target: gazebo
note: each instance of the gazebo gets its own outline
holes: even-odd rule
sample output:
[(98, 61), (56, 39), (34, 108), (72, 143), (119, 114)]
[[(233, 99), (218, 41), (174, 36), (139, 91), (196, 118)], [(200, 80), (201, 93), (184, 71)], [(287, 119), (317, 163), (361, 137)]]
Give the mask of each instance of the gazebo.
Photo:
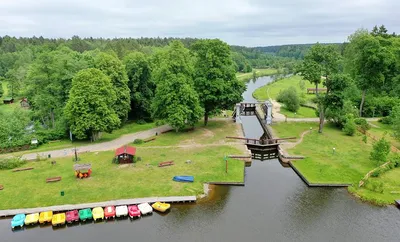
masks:
[(133, 163), (135, 154), (136, 154), (136, 149), (135, 147), (127, 146), (123, 146), (119, 148), (117, 148), (115, 153), (116, 159), (117, 159), (119, 164)]
[(75, 171), (75, 176), (78, 178), (86, 178), (90, 177), (91, 173), (92, 173), (91, 164), (75, 164), (73, 167)]

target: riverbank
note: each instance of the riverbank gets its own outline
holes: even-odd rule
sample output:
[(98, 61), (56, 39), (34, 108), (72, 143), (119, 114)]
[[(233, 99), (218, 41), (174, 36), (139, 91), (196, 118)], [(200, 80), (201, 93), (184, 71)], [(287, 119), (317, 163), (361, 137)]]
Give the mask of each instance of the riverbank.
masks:
[(378, 205), (386, 205), (393, 204), (395, 199), (400, 198), (400, 183), (397, 178), (400, 176), (400, 169), (396, 168), (385, 173), (377, 178), (369, 178), (383, 184), (381, 192), (372, 191), (369, 186), (358, 188), (359, 181), (370, 171), (377, 167), (376, 162), (370, 160), (369, 155), (372, 148), (373, 141), (369, 139), (367, 143), (362, 142), (362, 135), (348, 136), (330, 124), (326, 124), (322, 134), (318, 133), (318, 124), (314, 123), (279, 123), (272, 126), (275, 134), (279, 137), (295, 136), (299, 137), (302, 132), (309, 131), (304, 137), (302, 142), (293, 147), (290, 143), (280, 146), (292, 155), (298, 155), (305, 156), (305, 159), (301, 160), (292, 161), (292, 165), (311, 183), (352, 184), (347, 190), (364, 200)]
[[(0, 191), (0, 209), (38, 207), (68, 204), (88, 203), (109, 200), (161, 196), (186, 196), (199, 195), (203, 193), (203, 183), (210, 182), (242, 182), (244, 178), (244, 162), (233, 159), (228, 159), (228, 170), (226, 174), (226, 165), (224, 157), (232, 154), (236, 155), (244, 153), (244, 145), (240, 143), (226, 143), (225, 135), (240, 135), (242, 131), (240, 125), (225, 121), (211, 121), (208, 127), (198, 127), (193, 131), (177, 133), (171, 132), (157, 136), (156, 140), (142, 145), (136, 145), (136, 155), (142, 158), (134, 164), (124, 165), (113, 164), (114, 150), (79, 154), (80, 163), (92, 163), (92, 176), (87, 179), (76, 179), (72, 168), (74, 164), (72, 157), (65, 157), (26, 163), (23, 167), (31, 167), (35, 169), (19, 172), (13, 172), (9, 170), (0, 170), (0, 184), (4, 185), (4, 190)], [(194, 175), (194, 183), (180, 183), (172, 181), (172, 177), (178, 175)], [(174, 160), (174, 165), (168, 167), (158, 168), (159, 162)], [(61, 181), (53, 183), (46, 183), (46, 178), (61, 176)], [(60, 197), (60, 191), (64, 191), (65, 195)], [(51, 161), (57, 162), (54, 166)]]
[[(256, 78), (278, 74), (280, 70), (272, 68), (267, 68), (269, 69), (253, 69), (256, 73)], [(238, 80), (243, 81), (248, 81), (254, 78), (254, 76), (253, 72), (248, 72), (250, 73), (237, 73), (236, 76)]]

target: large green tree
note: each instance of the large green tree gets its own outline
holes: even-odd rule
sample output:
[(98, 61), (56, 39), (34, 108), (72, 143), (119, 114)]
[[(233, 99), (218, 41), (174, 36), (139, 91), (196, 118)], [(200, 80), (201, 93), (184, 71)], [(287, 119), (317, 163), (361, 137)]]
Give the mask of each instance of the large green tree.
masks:
[(216, 39), (212, 40), (198, 40), (192, 47), (196, 57), (195, 64), (195, 85), (197, 92), (199, 95), (201, 104), (204, 109), (204, 123), (206, 126), (210, 115), (215, 114), (223, 109), (230, 109), (237, 103), (242, 101), (242, 94), (245, 89), (244, 83), (237, 80), (235, 72), (235, 68), (232, 61), (230, 49), (228, 45), (220, 40)]
[(129, 80), (128, 85), (130, 90), (131, 108), (131, 117), (135, 119), (149, 119), (151, 116), (151, 102), (154, 95), (155, 90), (155, 86), (154, 82), (151, 77), (151, 72), (152, 72), (148, 58), (144, 54), (140, 52), (134, 52), (129, 54), (124, 58), (124, 62)]
[(188, 50), (184, 47), (182, 43), (178, 41), (172, 41), (163, 56), (166, 57), (160, 62), (160, 66), (155, 71), (155, 81), (157, 85), (154, 100), (152, 104), (153, 114), (153, 118), (165, 120), (178, 131), (186, 126), (193, 126), (197, 123), (201, 116), (203, 111), (200, 105), (199, 99), (193, 85), (193, 67), (191, 58)]
[(126, 72), (125, 67), (122, 63), (118, 58), (106, 53), (102, 52), (94, 56), (94, 67), (102, 71), (111, 79), (112, 85), (114, 90), (117, 95), (117, 99), (116, 99), (114, 104), (114, 108), (118, 116), (122, 122), (126, 121), (127, 119), (130, 108), (130, 91), (128, 85), (128, 78)]
[(94, 68), (88, 68), (77, 73), (73, 79), (68, 102), (65, 108), (65, 114), (70, 126), (71, 132), (79, 139), (84, 139), (89, 138), (94, 142), (99, 136), (100, 132), (111, 132), (120, 125), (120, 121), (113, 107), (117, 98), (111, 82), (110, 78), (101, 71)]

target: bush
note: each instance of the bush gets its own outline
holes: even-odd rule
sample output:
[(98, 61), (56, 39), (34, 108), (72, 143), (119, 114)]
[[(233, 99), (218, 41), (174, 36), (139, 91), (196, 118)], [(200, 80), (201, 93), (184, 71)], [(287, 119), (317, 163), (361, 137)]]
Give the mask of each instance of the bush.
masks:
[(136, 139), (132, 142), (135, 144), (143, 144), (144, 142), (144, 140), (140, 139)]
[(369, 180), (368, 180), (367, 184), (365, 186), (367, 189), (378, 193), (383, 193), (383, 183), (379, 181), (373, 180), (375, 181)]
[(165, 124), (166, 124), (165, 120), (156, 120), (155, 123), (156, 126), (161, 126)]
[(357, 118), (353, 121), (364, 131), (362, 132), (365, 132), (371, 128), (371, 127), (367, 120), (363, 118)]
[(373, 149), (370, 154), (370, 159), (377, 162), (379, 164), (385, 163), (389, 154), (390, 150), (390, 142), (385, 139), (385, 137), (382, 137), (381, 139), (373, 144)]
[(385, 117), (384, 117), (378, 120), (378, 122), (380, 122), (384, 124), (390, 124), (388, 125), (393, 124), (393, 121), (391, 117), (389, 116)]
[(354, 121), (353, 115), (347, 115), (346, 121), (342, 130), (343, 130), (344, 133), (349, 136), (353, 136), (355, 134), (356, 130), (356, 125)]
[(287, 109), (292, 112), (297, 112), (300, 107), (300, 100), (299, 96), (295, 87), (291, 87), (289, 88), (284, 90), (279, 93), (277, 97), (277, 101), (280, 102), (284, 103)]
[(138, 120), (135, 122), (140, 125), (148, 123), (144, 120), (142, 119)]
[(14, 157), (14, 158), (1, 159), (0, 162), (0, 170), (2, 170), (13, 169), (21, 166), (25, 164), (26, 164), (26, 160), (23, 160), (18, 157)]

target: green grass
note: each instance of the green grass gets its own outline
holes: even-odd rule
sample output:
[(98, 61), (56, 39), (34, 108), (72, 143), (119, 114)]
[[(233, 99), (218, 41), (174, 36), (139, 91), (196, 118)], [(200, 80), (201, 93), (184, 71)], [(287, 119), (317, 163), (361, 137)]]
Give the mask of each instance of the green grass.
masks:
[(300, 138), (301, 133), (310, 129), (311, 128), (314, 130), (318, 130), (318, 123), (314, 122), (310, 123), (306, 122), (290, 122), (284, 123), (286, 122), (282, 122), (278, 123), (274, 123), (271, 127), (272, 127), (275, 134), (279, 137), (295, 137)]
[(400, 149), (400, 141), (394, 138), (393, 134), (393, 130), (391, 126), (392, 125), (385, 124), (378, 122), (370, 122), (374, 125), (375, 125), (379, 127), (374, 127), (372, 126), (370, 130), (368, 130), (369, 133), (377, 137), (378, 138), (385, 136), (388, 141), (391, 142), (392, 145), (399, 149)]
[[(21, 208), (102, 201), (117, 199), (162, 196), (200, 195), (203, 191), (203, 183), (213, 181), (242, 182), (244, 178), (244, 162), (229, 159), (229, 171), (225, 174), (225, 164), (223, 157), (228, 154), (241, 154), (237, 147), (225, 145), (212, 147), (201, 147), (197, 146), (180, 148), (163, 148), (137, 147), (137, 155), (143, 159), (134, 165), (121, 166), (111, 163), (115, 151), (82, 154), (80, 163), (91, 163), (93, 172), (90, 179), (75, 179), (72, 167), (74, 163), (71, 157), (56, 159), (57, 165), (51, 165), (50, 160), (28, 163), (23, 167), (34, 167), (34, 170), (13, 173), (9, 170), (0, 171), (0, 184), (4, 185), (4, 189), (1, 193), (0, 200), (0, 209)], [(173, 133), (159, 136), (157, 140), (170, 144), (176, 143), (175, 139), (185, 140), (189, 139), (202, 140), (204, 132), (195, 131), (172, 135)], [(196, 178), (194, 183), (179, 183), (171, 181), (174, 175), (192, 175)], [(167, 160), (174, 160), (175, 165), (161, 168), (156, 167), (158, 163)], [(46, 177), (62, 176), (62, 181), (53, 183), (45, 183)], [(215, 125), (206, 129), (217, 134), (221, 126)], [(236, 134), (236, 128), (227, 130), (226, 136)], [(60, 197), (60, 191), (65, 191), (65, 196)], [(192, 164), (186, 164), (186, 160), (191, 160)]]
[[(292, 86), (296, 88), (297, 92), (300, 94), (304, 94), (305, 99), (308, 101), (315, 97), (315, 94), (306, 94), (306, 90), (301, 90), (299, 85), (299, 81), (303, 78), (297, 75), (295, 75), (290, 77), (282, 79), (272, 83), (259, 88), (254, 91), (253, 95), (257, 100), (264, 101), (269, 99), (270, 98), (276, 100), (277, 97), (280, 91), (288, 88)], [(315, 88), (315, 86), (309, 82), (305, 80), (305, 87), (308, 88)]]
[(280, 113), (287, 116), (289, 118), (316, 118), (317, 116), (315, 110), (311, 108), (301, 106), (297, 112), (295, 113), (288, 110), (283, 106), (280, 110)]
[[(257, 78), (258, 77), (266, 76), (270, 75), (274, 75), (278, 73), (278, 69), (275, 69), (271, 68), (269, 69), (252, 69), (256, 71)], [(237, 73), (236, 76), (240, 81), (247, 81), (253, 79), (253, 72), (249, 72), (251, 73)]]

